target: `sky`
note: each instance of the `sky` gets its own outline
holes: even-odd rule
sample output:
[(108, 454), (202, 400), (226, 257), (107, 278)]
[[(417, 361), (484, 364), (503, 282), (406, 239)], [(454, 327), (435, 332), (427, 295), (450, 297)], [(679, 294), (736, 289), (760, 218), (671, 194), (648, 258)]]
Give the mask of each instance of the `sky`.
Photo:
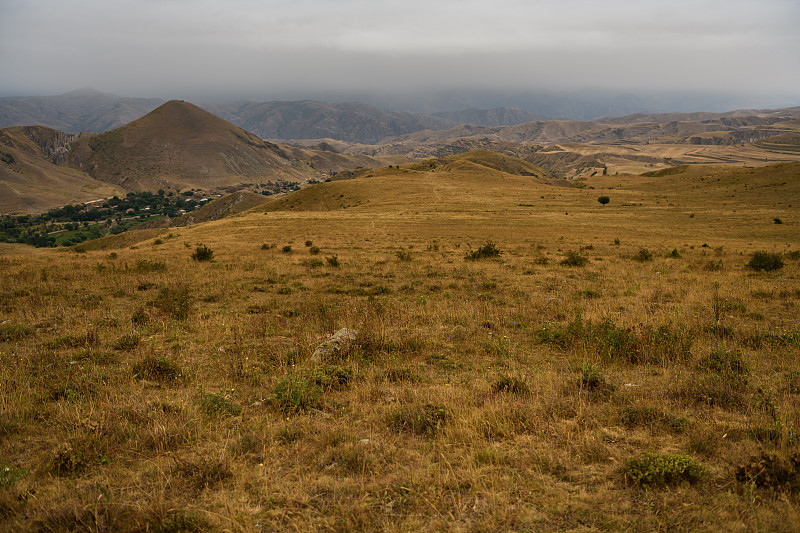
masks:
[(222, 101), (249, 98), (264, 100), (325, 93), (405, 95), (454, 90), (493, 91), (555, 90), (678, 91), (745, 93), (800, 97), (800, 0), (280, 0), (0, 0), (0, 96), (55, 95), (85, 86), (127, 96)]

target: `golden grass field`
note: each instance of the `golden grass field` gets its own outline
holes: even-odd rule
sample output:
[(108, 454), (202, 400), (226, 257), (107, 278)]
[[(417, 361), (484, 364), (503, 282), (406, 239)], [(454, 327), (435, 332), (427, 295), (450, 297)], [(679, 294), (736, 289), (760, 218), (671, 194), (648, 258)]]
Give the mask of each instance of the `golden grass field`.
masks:
[[(797, 531), (800, 527), (800, 406), (800, 216), (800, 167), (797, 163), (753, 169), (699, 167), (658, 177), (594, 176), (583, 188), (546, 186), (535, 177), (508, 174), (457, 158), (432, 170), (384, 169), (371, 177), (318, 184), (237, 216), (187, 227), (127, 233), (65, 252), (4, 246), (0, 258), (0, 531), (580, 531), (613, 530)], [(356, 346), (321, 364), (310, 360), (315, 346), (344, 326), (358, 331)], [(783, 268), (758, 272), (746, 266), (753, 253), (761, 250), (782, 255)], [(498, 258), (466, 260), (489, 241), (502, 253)], [(192, 260), (200, 244), (213, 251), (212, 261)], [(583, 267), (560, 264), (567, 257), (589, 259)]]

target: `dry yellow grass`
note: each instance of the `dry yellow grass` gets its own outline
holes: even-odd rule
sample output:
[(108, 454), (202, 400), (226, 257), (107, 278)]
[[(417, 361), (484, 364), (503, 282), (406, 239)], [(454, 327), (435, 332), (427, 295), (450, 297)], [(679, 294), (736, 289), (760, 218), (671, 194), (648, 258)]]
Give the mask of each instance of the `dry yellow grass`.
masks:
[[(791, 532), (799, 521), (796, 478), (782, 484), (746, 468), (752, 456), (772, 455), (785, 466), (796, 456), (800, 414), (800, 331), (796, 318), (800, 294), (796, 207), (799, 203), (797, 166), (770, 168), (756, 174), (705, 173), (587, 183), (596, 189), (559, 188), (463, 162), (433, 172), (393, 169), (368, 178), (320, 184), (230, 219), (163, 231), (115, 249), (2, 255), (0, 303), (0, 470), (0, 525), (7, 530), (78, 531), (329, 531), (769, 530)], [(700, 481), (642, 487), (622, 474), (626, 463), (648, 451), (690, 457), (705, 469)], [(315, 346), (342, 326), (359, 331), (358, 345), (336, 360), (316, 365), (308, 360)], [(785, 267), (772, 273), (745, 268), (752, 251), (784, 252)], [(497, 260), (464, 260), (490, 239), (502, 253)], [(189, 257), (201, 242), (214, 251), (213, 262), (196, 262)], [(570, 250), (590, 259), (583, 268), (560, 265)], [(605, 207), (596, 202), (601, 193), (612, 199)]]

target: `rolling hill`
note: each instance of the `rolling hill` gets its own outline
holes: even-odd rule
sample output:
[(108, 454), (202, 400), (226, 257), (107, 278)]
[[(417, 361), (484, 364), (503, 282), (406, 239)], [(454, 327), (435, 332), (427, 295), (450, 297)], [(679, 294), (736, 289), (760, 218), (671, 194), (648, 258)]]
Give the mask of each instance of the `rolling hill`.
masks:
[(283, 147), (260, 139), (254, 135), (192, 104), (180, 101), (170, 101), (140, 119), (117, 129), (101, 134), (81, 136), (71, 149), (68, 162), (71, 167), (85, 172), (97, 179), (122, 186), (129, 190), (151, 190), (170, 187), (178, 189), (190, 187), (211, 188), (276, 179), (292, 181), (303, 181), (320, 175), (309, 162), (285, 151)]

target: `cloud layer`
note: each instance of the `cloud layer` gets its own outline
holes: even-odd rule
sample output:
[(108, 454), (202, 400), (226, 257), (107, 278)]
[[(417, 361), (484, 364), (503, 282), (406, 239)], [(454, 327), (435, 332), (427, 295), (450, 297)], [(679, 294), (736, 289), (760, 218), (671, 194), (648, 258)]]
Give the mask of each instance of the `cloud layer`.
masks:
[(135, 96), (230, 98), (338, 91), (396, 93), (448, 89), (608, 88), (618, 90), (709, 90), (800, 95), (800, 3), (795, 0), (493, 0), (426, 0), (302, 0), (286, 1), (219, 0), (7, 0), (0, 22), (0, 93), (52, 94), (84, 86)]

